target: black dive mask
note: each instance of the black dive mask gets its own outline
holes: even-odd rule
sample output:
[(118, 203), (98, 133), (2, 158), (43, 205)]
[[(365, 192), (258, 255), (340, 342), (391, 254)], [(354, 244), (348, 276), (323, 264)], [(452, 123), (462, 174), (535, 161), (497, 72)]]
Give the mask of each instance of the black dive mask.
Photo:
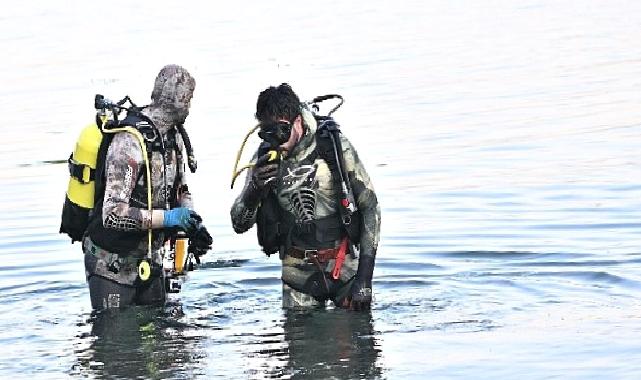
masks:
[(289, 140), (291, 135), (292, 127), (292, 123), (281, 121), (276, 122), (271, 122), (261, 123), (261, 127), (258, 136), (273, 147), (277, 147), (283, 144)]

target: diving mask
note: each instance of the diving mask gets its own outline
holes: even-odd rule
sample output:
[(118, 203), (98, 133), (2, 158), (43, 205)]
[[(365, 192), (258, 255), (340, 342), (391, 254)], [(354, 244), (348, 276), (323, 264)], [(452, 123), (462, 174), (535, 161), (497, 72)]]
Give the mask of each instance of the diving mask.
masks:
[(284, 121), (279, 121), (275, 122), (271, 122), (261, 123), (259, 134), (258, 132), (259, 137), (273, 147), (277, 147), (287, 142), (290, 138), (292, 130), (292, 124), (288, 122)]

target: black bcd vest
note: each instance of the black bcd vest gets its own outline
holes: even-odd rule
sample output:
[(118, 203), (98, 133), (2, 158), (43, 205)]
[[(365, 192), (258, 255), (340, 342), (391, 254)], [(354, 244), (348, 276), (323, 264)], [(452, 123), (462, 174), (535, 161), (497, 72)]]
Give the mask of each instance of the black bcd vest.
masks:
[[(360, 238), (361, 219), (358, 211), (352, 215), (349, 225), (344, 224), (339, 213), (323, 218), (301, 224), (296, 222), (292, 216), (282, 210), (275, 191), (271, 190), (258, 207), (256, 220), (258, 241), (265, 254), (269, 256), (283, 249), (287, 249), (293, 245), (297, 245), (312, 249), (333, 248), (334, 242), (347, 235), (353, 245), (358, 245)], [(336, 157), (343, 162), (342, 148), (338, 139), (339, 130), (335, 132), (335, 139), (339, 145), (335, 147), (328, 135), (329, 131), (319, 128), (315, 134), (316, 145), (315, 152), (307, 159), (313, 162), (318, 156), (327, 163), (336, 186), (340, 189), (340, 181), (339, 170)], [(340, 199), (337, 199), (338, 206), (340, 210)]]
[[(89, 216), (89, 222), (86, 232), (94, 243), (105, 250), (125, 256), (138, 247), (140, 243), (148, 234), (147, 230), (135, 231), (123, 231), (104, 227), (103, 220), (103, 207), (106, 182), (106, 155), (114, 134), (105, 134), (99, 149), (96, 170), (96, 185), (94, 206)], [(176, 131), (172, 128), (168, 133), (166, 143), (163, 147), (162, 137), (149, 118), (137, 113), (128, 115), (125, 119), (119, 122), (118, 126), (131, 126), (137, 129), (144, 137), (149, 161), (151, 163), (153, 151), (160, 152), (164, 155), (174, 149), (177, 155), (182, 155), (177, 146), (175, 137)], [(136, 184), (130, 197), (129, 206), (144, 209), (148, 209), (147, 192), (147, 187), (150, 180), (146, 174), (146, 170), (140, 170), (136, 179)], [(177, 183), (173, 183), (168, 195), (171, 207), (175, 206)]]

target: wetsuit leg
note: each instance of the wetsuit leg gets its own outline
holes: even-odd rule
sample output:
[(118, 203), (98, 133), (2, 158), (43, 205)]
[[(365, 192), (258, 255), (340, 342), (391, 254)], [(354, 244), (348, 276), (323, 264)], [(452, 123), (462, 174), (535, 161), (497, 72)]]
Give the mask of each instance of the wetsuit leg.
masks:
[(136, 298), (136, 304), (141, 305), (157, 305), (161, 306), (165, 303), (166, 297), (166, 293), (164, 281), (164, 277), (155, 277), (149, 280), (149, 284), (145, 284), (139, 288)]
[(113, 281), (95, 275), (91, 275), (88, 280), (92, 308), (98, 310), (105, 309), (120, 308), (134, 304), (136, 290), (133, 286), (123, 285)]

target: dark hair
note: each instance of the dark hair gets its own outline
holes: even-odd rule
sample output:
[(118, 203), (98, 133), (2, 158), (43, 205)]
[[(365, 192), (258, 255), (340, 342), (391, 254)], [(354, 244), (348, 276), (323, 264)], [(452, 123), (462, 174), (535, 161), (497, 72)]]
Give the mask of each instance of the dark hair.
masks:
[(277, 87), (271, 86), (260, 93), (257, 100), (256, 111), (255, 117), (259, 122), (270, 121), (280, 118), (283, 118), (291, 122), (299, 115), (301, 114), (300, 101), (288, 83), (283, 83)]

